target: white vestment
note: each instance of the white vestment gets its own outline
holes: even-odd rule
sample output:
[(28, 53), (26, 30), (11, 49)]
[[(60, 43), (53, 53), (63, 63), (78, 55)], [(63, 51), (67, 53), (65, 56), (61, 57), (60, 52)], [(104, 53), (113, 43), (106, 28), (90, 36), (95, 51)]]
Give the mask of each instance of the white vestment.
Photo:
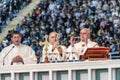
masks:
[[(68, 55), (69, 59), (69, 60), (73, 60), (73, 57), (75, 57), (75, 60), (79, 60), (81, 54), (82, 55), (83, 55), (87, 49), (87, 48), (98, 47), (99, 47), (97, 43), (90, 40), (89, 39), (87, 44), (86, 46), (84, 42), (79, 42), (73, 45), (75, 46), (73, 48), (71, 45), (68, 47), (67, 52), (69, 56)], [(74, 55), (73, 56), (73, 54), (74, 54)]]
[[(61, 47), (62, 48), (62, 52), (61, 55), (60, 54), (57, 48), (56, 48), (52, 51), (53, 45), (49, 44), (47, 48), (48, 48), (48, 51), (46, 52), (46, 50), (45, 49), (46, 47), (45, 46), (43, 47), (43, 52), (42, 52), (42, 60), (44, 62), (46, 56), (47, 55), (48, 58), (50, 60), (51, 59), (52, 61), (55, 61), (55, 59), (57, 59), (57, 61), (65, 60), (66, 57), (65, 57), (65, 54), (66, 54), (66, 47), (65, 46), (59, 45), (59, 47)], [(47, 53), (47, 54), (46, 54)], [(62, 55), (62, 56), (61, 56)]]
[[(19, 56), (22, 57), (24, 64), (33, 64), (37, 63), (37, 58), (36, 60), (35, 52), (32, 50), (33, 49), (29, 47), (29, 46), (21, 44), (18, 46), (14, 46), (16, 45), (12, 44), (2, 50), (0, 54), (0, 64), (1, 62), (3, 66), (3, 64), (6, 65), (11, 65), (12, 60), (15, 56)], [(21, 64), (19, 63), (12, 63), (15, 64)]]

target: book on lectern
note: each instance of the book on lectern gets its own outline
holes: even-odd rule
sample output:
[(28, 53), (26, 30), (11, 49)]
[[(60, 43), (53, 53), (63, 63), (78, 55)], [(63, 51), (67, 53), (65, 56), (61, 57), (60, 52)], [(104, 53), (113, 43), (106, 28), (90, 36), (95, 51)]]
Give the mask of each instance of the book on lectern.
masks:
[(82, 57), (82, 60), (87, 60), (85, 59), (90, 60), (104, 60), (109, 58), (108, 53), (109, 55), (110, 49), (109, 47), (96, 47), (98, 48), (93, 47), (95, 48), (87, 48), (87, 49)]

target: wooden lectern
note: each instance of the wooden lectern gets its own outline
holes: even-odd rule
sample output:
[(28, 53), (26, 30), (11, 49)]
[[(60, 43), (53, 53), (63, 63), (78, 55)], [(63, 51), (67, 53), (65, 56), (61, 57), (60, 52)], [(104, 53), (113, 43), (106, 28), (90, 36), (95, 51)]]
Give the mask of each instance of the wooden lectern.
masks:
[(90, 60), (105, 60), (109, 58), (108, 55), (109, 51), (110, 53), (110, 48), (106, 47), (100, 47), (98, 48), (87, 48), (87, 49), (82, 57), (82, 60), (87, 60), (85, 59)]

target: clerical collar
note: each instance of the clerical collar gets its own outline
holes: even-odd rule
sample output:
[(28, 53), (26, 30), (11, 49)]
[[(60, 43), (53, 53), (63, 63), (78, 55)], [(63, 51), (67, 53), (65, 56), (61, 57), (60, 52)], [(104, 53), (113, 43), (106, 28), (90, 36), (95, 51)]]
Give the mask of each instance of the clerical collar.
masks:
[[(89, 45), (85, 43), (86, 42), (81, 41), (82, 43), (82, 47)], [(89, 43), (90, 39), (89, 40), (88, 38), (87, 43)]]
[(17, 46), (13, 44), (12, 45), (12, 46), (19, 47), (22, 45), (23, 44), (21, 44)]
[(52, 42), (48, 42), (52, 45), (55, 43)]

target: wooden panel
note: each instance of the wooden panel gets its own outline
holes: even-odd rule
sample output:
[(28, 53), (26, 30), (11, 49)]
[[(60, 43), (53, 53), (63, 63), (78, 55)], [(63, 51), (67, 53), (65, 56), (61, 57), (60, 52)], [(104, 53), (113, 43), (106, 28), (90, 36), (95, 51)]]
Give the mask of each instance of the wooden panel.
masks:
[(87, 60), (85, 59), (92, 60), (103, 60), (108, 59), (108, 54), (110, 50), (110, 48), (105, 47), (101, 47), (99, 48), (87, 48), (86, 52), (85, 53), (82, 57), (82, 60)]

